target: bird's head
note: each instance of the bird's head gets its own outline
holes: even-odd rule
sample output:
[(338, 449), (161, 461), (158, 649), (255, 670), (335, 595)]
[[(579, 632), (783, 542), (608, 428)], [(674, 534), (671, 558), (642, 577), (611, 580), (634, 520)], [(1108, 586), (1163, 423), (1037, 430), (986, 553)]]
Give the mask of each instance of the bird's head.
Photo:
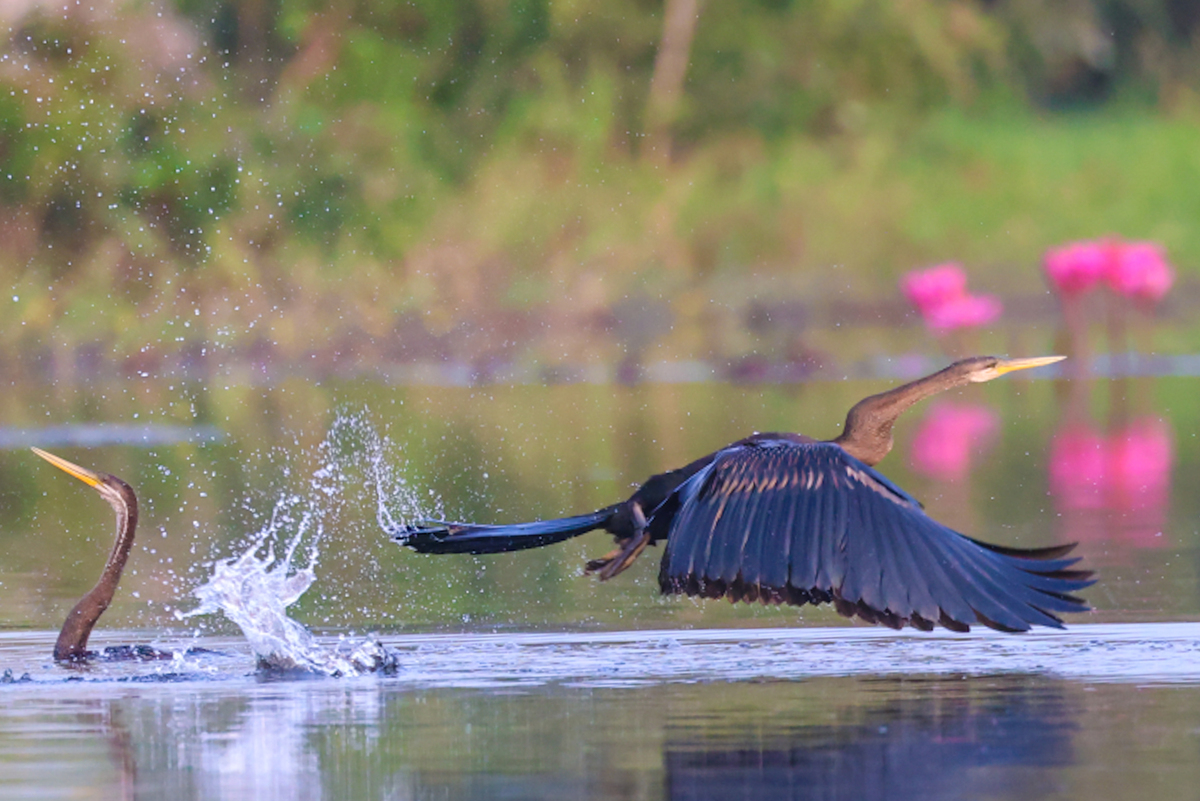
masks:
[(1066, 358), (1065, 356), (1051, 356), (1015, 359), (1004, 359), (992, 356), (979, 356), (962, 359), (946, 369), (965, 383), (980, 383), (990, 381), (1012, 372), (1056, 363)]
[(122, 480), (112, 475), (96, 473), (46, 451), (33, 447), (33, 452), (43, 459), (96, 490), (115, 509), (128, 509), (136, 500), (131, 501), (133, 490)]

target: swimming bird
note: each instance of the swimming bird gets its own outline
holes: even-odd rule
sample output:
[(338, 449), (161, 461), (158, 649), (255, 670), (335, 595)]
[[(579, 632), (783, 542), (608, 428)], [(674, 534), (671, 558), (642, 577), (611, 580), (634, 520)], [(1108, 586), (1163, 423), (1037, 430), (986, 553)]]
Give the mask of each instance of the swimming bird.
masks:
[(33, 453), (96, 490), (116, 512), (116, 531), (113, 545), (99, 580), (77, 603), (68, 614), (58, 636), (54, 649), (54, 659), (59, 662), (76, 663), (98, 658), (109, 660), (133, 659), (137, 660), (168, 659), (174, 655), (143, 645), (109, 647), (99, 653), (88, 650), (87, 643), (95, 624), (111, 603), (132, 548), (138, 517), (138, 506), (136, 494), (130, 485), (116, 476), (96, 473), (34, 446)]
[(421, 520), (388, 533), (401, 544), (423, 553), (493, 553), (545, 546), (600, 528), (614, 535), (618, 548), (586, 566), (604, 581), (624, 571), (649, 545), (666, 541), (658, 581), (662, 593), (792, 605), (832, 603), (840, 614), (899, 629), (906, 625), (928, 632), (937, 624), (954, 631), (967, 631), (975, 622), (1010, 633), (1038, 625), (1061, 628), (1060, 613), (1088, 611), (1085, 601), (1072, 594), (1092, 584), (1091, 572), (1071, 568), (1080, 559), (1067, 556), (1075, 544), (1033, 549), (1010, 548), (969, 538), (928, 517), (918, 501), (873, 468), (892, 449), (894, 421), (916, 402), (952, 388), (990, 381), (1003, 375), (1060, 361), (1061, 356), (1014, 359), (980, 356), (960, 360), (931, 375), (866, 398), (850, 409), (841, 435), (827, 442), (792, 433), (756, 433), (678, 469), (651, 477), (626, 500), (585, 515), (501, 526)]

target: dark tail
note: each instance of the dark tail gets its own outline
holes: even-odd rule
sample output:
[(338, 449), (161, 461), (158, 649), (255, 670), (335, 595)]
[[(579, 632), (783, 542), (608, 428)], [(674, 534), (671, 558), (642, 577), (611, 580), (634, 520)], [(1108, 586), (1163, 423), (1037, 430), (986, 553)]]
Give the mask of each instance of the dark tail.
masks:
[(434, 521), (422, 521), (394, 530), (390, 535), (399, 543), (422, 553), (463, 553), (478, 554), (507, 552), (540, 547), (565, 540), (604, 526), (615, 512), (616, 507), (610, 507), (589, 514), (537, 522), (506, 525), (480, 525)]

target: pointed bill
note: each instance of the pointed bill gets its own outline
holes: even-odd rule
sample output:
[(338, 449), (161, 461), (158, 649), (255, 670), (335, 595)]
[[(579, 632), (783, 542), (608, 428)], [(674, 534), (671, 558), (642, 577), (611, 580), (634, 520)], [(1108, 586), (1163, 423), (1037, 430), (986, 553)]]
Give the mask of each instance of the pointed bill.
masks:
[(1019, 370), (1039, 367), (1059, 362), (1067, 358), (1066, 356), (1057, 355), (1053, 356), (1000, 360), (995, 368), (997, 374), (1002, 375)]
[(97, 474), (62, 458), (35, 447), (31, 447), (32, 451), (39, 456), (70, 475), (93, 487), (97, 487), (103, 483), (101, 477)]

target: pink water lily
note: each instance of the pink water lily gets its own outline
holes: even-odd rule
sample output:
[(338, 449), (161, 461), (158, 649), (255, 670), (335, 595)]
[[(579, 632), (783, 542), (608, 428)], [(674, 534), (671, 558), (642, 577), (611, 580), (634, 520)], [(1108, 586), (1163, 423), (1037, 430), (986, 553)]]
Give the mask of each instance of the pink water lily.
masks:
[(930, 268), (912, 271), (905, 275), (901, 282), (902, 291), (930, 328), (940, 332), (967, 327), (979, 327), (992, 322), (1001, 315), (1003, 307), (999, 299), (990, 295), (975, 295), (967, 292), (967, 277), (961, 265), (954, 263), (947, 263)]
[(967, 327), (980, 327), (988, 324), (999, 318), (1003, 310), (1003, 306), (999, 299), (990, 295), (972, 295), (968, 294), (948, 301), (925, 314), (925, 320), (930, 327), (939, 331), (943, 331)]
[(906, 274), (901, 281), (901, 288), (906, 297), (918, 311), (924, 315), (950, 301), (960, 298), (966, 294), (967, 277), (961, 266), (955, 263), (948, 263), (921, 270), (915, 270)]
[(1103, 281), (1117, 294), (1137, 300), (1154, 303), (1160, 301), (1174, 284), (1174, 272), (1161, 245), (1153, 242), (1128, 242), (1115, 238), (1075, 242), (1046, 252), (1043, 262), (1044, 270), (1051, 284), (1059, 294), (1065, 297), (1073, 297), (1088, 291)]
[(1113, 243), (1106, 277), (1109, 285), (1115, 292), (1131, 298), (1152, 302), (1159, 302), (1174, 283), (1174, 271), (1167, 261), (1161, 245), (1150, 242)]
[(1107, 275), (1110, 258), (1110, 245), (1104, 241), (1080, 241), (1047, 251), (1043, 263), (1044, 270), (1051, 283), (1059, 293), (1067, 296), (1076, 295), (1091, 289)]

